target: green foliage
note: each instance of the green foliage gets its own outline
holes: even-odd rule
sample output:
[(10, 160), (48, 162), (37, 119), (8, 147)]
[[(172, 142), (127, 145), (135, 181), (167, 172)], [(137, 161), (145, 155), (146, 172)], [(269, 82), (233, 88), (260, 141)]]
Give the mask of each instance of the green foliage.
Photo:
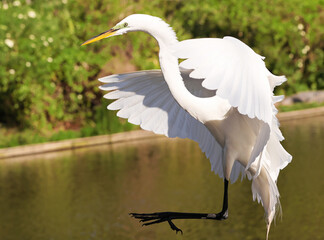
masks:
[[(96, 79), (101, 76), (124, 71), (118, 68), (128, 62), (136, 69), (145, 69), (158, 68), (158, 46), (152, 37), (144, 33), (130, 33), (125, 37), (116, 37), (80, 48), (81, 43), (95, 35), (108, 29), (123, 18), (132, 13), (144, 13), (161, 17), (173, 26), (180, 40), (188, 38), (205, 37), (220, 37), (231, 35), (242, 40), (259, 53), (267, 57), (266, 62), (269, 69), (275, 74), (288, 76), (288, 81), (278, 92), (288, 94), (307, 89), (324, 89), (323, 19), (324, 15), (323, 0), (306, 1), (302, 0), (247, 0), (243, 1), (233, 0), (208, 1), (182, 0), (123, 1), (113, 0), (89, 1), (52, 0), (54, 1), (28, 0), (3, 0), (0, 4), (0, 123), (6, 127), (16, 127), (37, 133), (45, 138), (54, 140), (70, 137), (88, 136), (126, 130), (130, 128), (124, 121), (116, 118), (114, 112), (106, 111), (102, 104), (106, 105), (98, 88), (100, 84)], [(26, 133), (26, 137), (21, 137), (14, 140), (18, 144), (27, 141), (30, 137)], [(112, 62), (118, 62), (117, 67), (108, 65)], [(61, 133), (67, 129), (72, 129), (71, 132)], [(39, 137), (36, 141), (44, 141)]]
[[(116, 1), (107, 1), (100, 3), (77, 1), (32, 1), (28, 4), (18, 0), (10, 2), (3, 1), (0, 5), (0, 33), (1, 37), (0, 44), (0, 51), (3, 55), (0, 59), (0, 99), (1, 103), (0, 110), (0, 122), (10, 126), (31, 127), (38, 129), (50, 129), (55, 128), (67, 122), (73, 125), (77, 124), (81, 126), (89, 119), (93, 118), (93, 109), (101, 100), (102, 95), (97, 87), (101, 84), (96, 80), (104, 65), (113, 57), (118, 58), (119, 54), (116, 50), (125, 51), (132, 51), (126, 49), (130, 40), (125, 38), (113, 38), (108, 42), (102, 42), (84, 47), (80, 47), (81, 43), (96, 34), (113, 26), (120, 17), (111, 14), (121, 10), (123, 5)], [(139, 39), (135, 38), (133, 46), (136, 52), (134, 56), (135, 64), (146, 58), (142, 67), (147, 68), (158, 67), (148, 59), (151, 50), (141, 54), (140, 49), (144, 47), (150, 49), (154, 48), (154, 40), (141, 42), (148, 36), (144, 35)], [(108, 43), (109, 47), (103, 45)]]
[(31, 126), (42, 128), (63, 120), (70, 121), (75, 118), (82, 119), (91, 113), (90, 104), (98, 91), (90, 80), (100, 69), (100, 63), (104, 61), (103, 56), (97, 56), (92, 52), (80, 51), (80, 41), (76, 33), (79, 26), (75, 24), (68, 10), (62, 2), (54, 1), (45, 4), (35, 1), (30, 5), (23, 5), (18, 0), (7, 4), (8, 9), (3, 9), (6, 3), (2, 3), (1, 34), (15, 44), (11, 47), (1, 42), (0, 51), (4, 54), (1, 60), (0, 76), (2, 80), (0, 87), (0, 99), (3, 104), (0, 109), (2, 122)]

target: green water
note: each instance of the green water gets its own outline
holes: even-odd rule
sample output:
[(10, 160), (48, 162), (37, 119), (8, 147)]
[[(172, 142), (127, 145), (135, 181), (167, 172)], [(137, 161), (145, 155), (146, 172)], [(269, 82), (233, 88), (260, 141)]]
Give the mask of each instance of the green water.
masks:
[[(218, 222), (202, 220), (175, 220), (175, 224), (185, 232), (182, 236), (171, 231), (167, 223), (145, 227), (129, 216), (129, 212), (179, 211), (190, 212), (217, 212), (221, 209), (223, 189), (223, 181), (211, 172), (209, 162), (201, 152), (197, 144), (190, 140), (170, 139), (162, 139), (143, 141), (125, 145), (102, 146), (90, 149), (34, 156), (0, 161), (0, 240), (69, 240), (112, 239), (116, 240), (131, 239), (218, 239), (265, 239), (265, 223), (263, 219), (263, 207), (252, 200), (251, 183), (247, 180), (230, 185), (229, 192), (229, 217), (226, 221)], [(271, 227), (270, 239), (324, 239), (324, 117), (282, 124), (282, 130), (286, 138), (284, 145), (293, 156), (293, 162), (280, 173), (278, 183), (283, 211), (283, 218)]]

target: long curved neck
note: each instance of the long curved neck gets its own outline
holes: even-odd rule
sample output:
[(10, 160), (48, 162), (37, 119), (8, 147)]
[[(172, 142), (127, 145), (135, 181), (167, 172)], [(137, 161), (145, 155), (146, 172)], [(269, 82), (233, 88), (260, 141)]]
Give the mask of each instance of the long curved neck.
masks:
[(159, 43), (160, 49), (159, 56), (160, 66), (165, 80), (173, 96), (180, 106), (190, 113), (194, 118), (197, 113), (189, 111), (193, 111), (193, 104), (197, 98), (189, 92), (185, 85), (179, 69), (177, 57), (174, 56), (169, 48), (162, 43)]
[(188, 90), (185, 85), (179, 69), (178, 62), (178, 58), (173, 55), (172, 51), (173, 47), (178, 41), (175, 34), (172, 29), (166, 23), (164, 27), (164, 25), (157, 29), (158, 31), (152, 30), (154, 31), (147, 32), (151, 35), (156, 39), (158, 43), (160, 48), (159, 55), (159, 60), (161, 69), (165, 80), (173, 96), (180, 106), (192, 115), (196, 120), (200, 116), (199, 112), (201, 108), (200, 102), (197, 97), (191, 94)]
[(212, 97), (206, 98), (200, 98), (190, 93), (186, 87), (179, 68), (178, 62), (178, 58), (173, 55), (172, 50), (172, 46), (160, 40), (159, 44), (160, 48), (159, 57), (161, 69), (163, 73), (164, 78), (173, 96), (180, 106), (184, 109), (193, 117), (199, 121), (203, 123), (207, 122), (211, 120), (220, 120), (224, 119), (226, 114), (231, 107), (227, 100), (221, 98), (216, 95)]
[(178, 43), (178, 41), (174, 32), (171, 27), (160, 19), (154, 17), (150, 17), (150, 24), (143, 25), (141, 29), (137, 29), (146, 32), (153, 36), (157, 41), (160, 47), (159, 58), (161, 69), (165, 80), (169, 88), (171, 93), (180, 106), (188, 112), (192, 116), (203, 123), (212, 119), (222, 119), (230, 106), (226, 104), (226, 100), (221, 99), (217, 96), (206, 98), (200, 98), (195, 96), (189, 92), (184, 83), (178, 64), (178, 58), (173, 53), (174, 46)]

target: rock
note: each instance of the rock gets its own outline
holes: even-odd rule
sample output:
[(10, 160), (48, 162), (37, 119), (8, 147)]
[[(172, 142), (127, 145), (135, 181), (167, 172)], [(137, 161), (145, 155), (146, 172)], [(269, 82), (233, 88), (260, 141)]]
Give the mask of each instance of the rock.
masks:
[(286, 97), (281, 103), (280, 105), (290, 105), (296, 103), (301, 103), (299, 102), (308, 103), (315, 102), (320, 103), (324, 102), (324, 90), (320, 90), (316, 91), (310, 91), (300, 92), (291, 96)]

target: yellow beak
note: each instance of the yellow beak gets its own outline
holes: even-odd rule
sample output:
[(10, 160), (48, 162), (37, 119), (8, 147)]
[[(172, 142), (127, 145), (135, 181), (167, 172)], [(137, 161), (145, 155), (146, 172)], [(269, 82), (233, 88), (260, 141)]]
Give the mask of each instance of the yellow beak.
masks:
[(83, 43), (82, 44), (81, 46), (89, 44), (102, 39), (105, 38), (112, 36), (113, 36), (118, 29), (113, 29), (113, 28), (96, 36), (88, 40)]

